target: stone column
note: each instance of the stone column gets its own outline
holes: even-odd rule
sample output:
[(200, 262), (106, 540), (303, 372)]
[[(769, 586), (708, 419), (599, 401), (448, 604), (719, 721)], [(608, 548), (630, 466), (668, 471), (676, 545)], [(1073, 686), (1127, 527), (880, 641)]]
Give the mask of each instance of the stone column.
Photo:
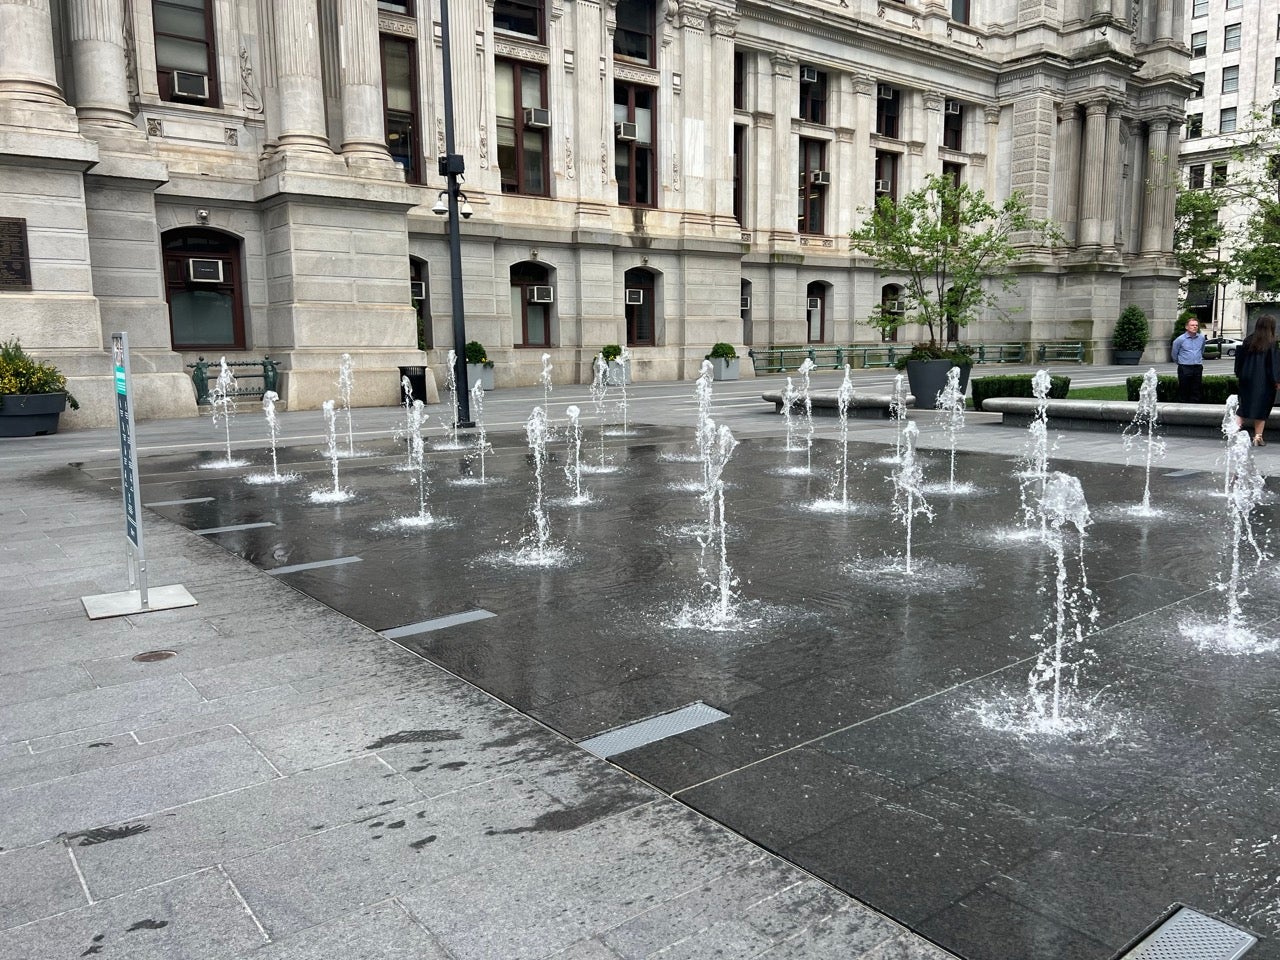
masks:
[(62, 105), (65, 101), (56, 79), (51, 16), (49, 0), (0, 0), (0, 84), (0, 101), (7, 100)]
[(1121, 144), (1121, 128), (1120, 105), (1113, 102), (1108, 105), (1106, 125), (1106, 143), (1104, 155), (1103, 190), (1100, 235), (1100, 240), (1104, 246), (1115, 247), (1117, 237), (1117, 211), (1122, 169)]
[(1170, 254), (1173, 250), (1173, 226), (1175, 219), (1175, 205), (1178, 188), (1179, 157), (1181, 137), (1181, 123), (1169, 120), (1165, 140), (1166, 165), (1168, 174), (1165, 180), (1163, 191), (1163, 209), (1161, 221), (1160, 250)]
[(1156, 118), (1149, 123), (1147, 141), (1147, 187), (1143, 196), (1142, 213), (1142, 229), (1140, 251), (1145, 255), (1159, 252), (1162, 248), (1164, 210), (1169, 179), (1177, 174), (1176, 168), (1170, 167), (1164, 152), (1167, 145), (1169, 122), (1167, 118)]
[(280, 150), (286, 152), (330, 153), (331, 149), (327, 134), (324, 107), (324, 94), (320, 72), (321, 54), (320, 50), (318, 12), (315, 0), (274, 0), (271, 7), (273, 13), (276, 83), (279, 98), (280, 128), (276, 141)]
[(94, 125), (129, 129), (138, 132), (132, 121), (124, 43), (124, 0), (71, 0), (69, 7), (68, 29), (72, 52), (77, 112), (81, 119)]
[(362, 160), (389, 161), (383, 118), (383, 108), (378, 21), (376, 4), (354, 0), (341, 0), (339, 8), (339, 44), (343, 138), (341, 150), (348, 162)]
[(1106, 165), (1107, 101), (1099, 99), (1086, 104), (1083, 158), (1079, 208), (1080, 212), (1078, 243), (1082, 246), (1097, 246), (1101, 244), (1102, 228), (1104, 179)]
[(1055, 172), (1055, 192), (1054, 217), (1062, 229), (1067, 243), (1074, 246), (1077, 236), (1079, 161), (1080, 157), (1080, 128), (1077, 104), (1065, 102), (1058, 107), (1058, 130)]

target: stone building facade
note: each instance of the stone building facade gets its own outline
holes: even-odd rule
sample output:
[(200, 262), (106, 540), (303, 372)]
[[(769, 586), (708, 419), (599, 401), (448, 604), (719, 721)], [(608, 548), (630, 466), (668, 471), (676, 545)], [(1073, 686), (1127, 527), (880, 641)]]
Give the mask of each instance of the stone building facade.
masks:
[[(468, 338), (485, 344), (499, 385), (535, 382), (547, 351), (562, 378), (587, 379), (592, 355), (605, 343), (629, 344), (637, 379), (692, 377), (710, 344), (868, 343), (879, 336), (864, 323), (875, 305), (895, 298), (895, 281), (852, 254), (846, 236), (878, 194), (905, 194), (931, 172), (946, 172), (999, 197), (1022, 191), (1036, 215), (1057, 219), (1067, 239), (1056, 250), (1027, 246), (1015, 312), (994, 311), (965, 332), (966, 339), (1105, 343), (1122, 304), (1136, 302), (1167, 330), (1176, 309), (1178, 275), (1170, 260), (1174, 177), (1188, 72), (1182, 0), (795, 0), (451, 0), (449, 11), (457, 135), (471, 216), (460, 228)], [(357, 364), (357, 403), (394, 403), (397, 365), (429, 363), (439, 372), (452, 341), (446, 223), (432, 212), (445, 185), (434, 160), (444, 149), (440, 0), (0, 0), (0, 220), (22, 224), (30, 263), (28, 282), (0, 275), (0, 336), (20, 336), (27, 347), (64, 365), (85, 404), (80, 423), (104, 422), (109, 416), (104, 336), (129, 331), (143, 416), (181, 415), (195, 411), (185, 366), (199, 355), (278, 358), (285, 402), (299, 409), (333, 395), (337, 354), (350, 351)]]

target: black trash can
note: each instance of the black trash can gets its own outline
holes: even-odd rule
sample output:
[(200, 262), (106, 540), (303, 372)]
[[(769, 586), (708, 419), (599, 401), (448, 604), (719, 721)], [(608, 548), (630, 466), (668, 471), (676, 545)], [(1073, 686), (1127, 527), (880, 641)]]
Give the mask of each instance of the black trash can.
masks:
[[(428, 400), (425, 386), (426, 368), (422, 366), (399, 366), (399, 371), (402, 379), (407, 378), (410, 384), (411, 400), (420, 400), (425, 404)], [(403, 398), (403, 388), (401, 388), (401, 395)]]

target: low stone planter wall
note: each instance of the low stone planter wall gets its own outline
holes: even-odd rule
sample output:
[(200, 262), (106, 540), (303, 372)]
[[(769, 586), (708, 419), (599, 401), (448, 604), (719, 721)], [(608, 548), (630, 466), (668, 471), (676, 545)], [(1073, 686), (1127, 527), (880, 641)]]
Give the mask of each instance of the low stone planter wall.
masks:
[[(1063, 399), (1048, 401), (1047, 412), (1050, 430), (1087, 430), (1118, 434), (1132, 421), (1139, 404), (1134, 401), (1103, 401)], [(1158, 407), (1158, 431), (1167, 435), (1220, 437), (1224, 407), (1214, 404), (1159, 403)], [(1034, 417), (1038, 401), (1028, 398), (992, 398), (983, 402), (984, 412), (1001, 413), (1003, 425), (1026, 428)], [(1268, 424), (1280, 424), (1280, 411), (1269, 419)]]

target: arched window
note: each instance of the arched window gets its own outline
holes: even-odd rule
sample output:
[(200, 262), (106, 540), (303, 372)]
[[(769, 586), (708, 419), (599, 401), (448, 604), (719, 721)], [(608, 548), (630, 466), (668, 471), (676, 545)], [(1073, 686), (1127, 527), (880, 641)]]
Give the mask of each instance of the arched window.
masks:
[(744, 279), (740, 280), (740, 314), (742, 322), (743, 338), (743, 344), (749, 346), (753, 344), (752, 314), (752, 285), (749, 280)]
[(169, 305), (172, 344), (175, 350), (200, 350), (214, 348), (237, 350), (245, 348), (245, 337), (241, 287), (241, 241), (236, 237), (207, 229), (190, 228), (170, 231), (162, 235), (162, 245), (166, 300)]
[[(901, 287), (895, 284), (889, 284), (882, 287), (880, 301), (882, 314), (886, 316), (901, 317), (906, 313), (901, 299), (902, 293)], [(882, 342), (898, 342), (898, 327), (890, 329), (881, 328)]]
[(517, 346), (552, 346), (552, 312), (554, 293), (548, 268), (543, 264), (535, 262), (521, 262), (510, 267), (511, 300), (513, 323), (513, 343)]
[(414, 257), (410, 257), (409, 265), (410, 283), (410, 299), (416, 315), (418, 349), (427, 350), (433, 348), (433, 333), (431, 321), (429, 279), (426, 262)]
[(652, 346), (656, 344), (656, 332), (657, 310), (654, 275), (651, 271), (640, 268), (634, 268), (627, 271), (624, 278), (624, 309), (626, 321), (627, 346)]
[(814, 281), (807, 285), (806, 292), (807, 341), (811, 343), (822, 343), (826, 341), (826, 318), (828, 285), (819, 281)]

